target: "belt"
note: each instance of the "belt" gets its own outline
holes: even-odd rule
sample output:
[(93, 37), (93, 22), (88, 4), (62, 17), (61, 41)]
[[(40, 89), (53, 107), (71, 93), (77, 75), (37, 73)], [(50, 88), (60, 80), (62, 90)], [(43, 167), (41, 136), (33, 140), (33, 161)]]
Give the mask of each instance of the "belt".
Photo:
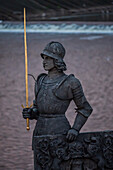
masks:
[(39, 117), (52, 118), (61, 117), (65, 117), (65, 114), (40, 114)]

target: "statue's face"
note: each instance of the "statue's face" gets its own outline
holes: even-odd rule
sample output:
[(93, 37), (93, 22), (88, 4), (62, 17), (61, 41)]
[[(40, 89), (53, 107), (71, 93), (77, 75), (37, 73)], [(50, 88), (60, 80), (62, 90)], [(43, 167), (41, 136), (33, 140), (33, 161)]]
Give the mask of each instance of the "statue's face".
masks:
[(48, 56), (44, 55), (43, 56), (43, 66), (46, 71), (49, 71), (53, 69), (54, 67), (54, 59)]

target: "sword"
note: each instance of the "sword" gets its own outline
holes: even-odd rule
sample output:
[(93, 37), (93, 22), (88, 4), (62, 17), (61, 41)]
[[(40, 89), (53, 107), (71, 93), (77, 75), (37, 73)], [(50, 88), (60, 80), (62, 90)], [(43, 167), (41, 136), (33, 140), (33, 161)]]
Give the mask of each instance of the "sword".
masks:
[[(26, 108), (30, 108), (32, 105), (29, 106), (28, 103), (28, 67), (27, 54), (27, 47), (26, 34), (26, 11), (24, 7), (24, 38), (25, 52), (25, 80), (26, 94)], [(29, 123), (29, 118), (27, 118), (26, 121), (27, 125), (26, 129), (29, 130), (30, 130)], [(22, 104), (21, 106), (24, 108), (25, 108)]]

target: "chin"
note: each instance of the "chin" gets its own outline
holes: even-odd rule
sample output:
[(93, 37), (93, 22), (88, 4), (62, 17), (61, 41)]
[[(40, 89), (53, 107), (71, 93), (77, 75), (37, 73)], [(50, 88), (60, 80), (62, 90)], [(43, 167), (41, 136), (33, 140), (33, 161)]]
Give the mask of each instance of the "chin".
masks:
[(44, 67), (45, 72), (46, 71), (48, 71), (50, 70)]

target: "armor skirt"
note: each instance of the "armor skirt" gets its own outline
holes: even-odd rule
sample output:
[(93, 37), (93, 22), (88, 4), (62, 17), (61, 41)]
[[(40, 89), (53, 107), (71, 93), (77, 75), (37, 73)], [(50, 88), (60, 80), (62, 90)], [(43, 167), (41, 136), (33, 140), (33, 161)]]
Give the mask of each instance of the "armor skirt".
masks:
[[(66, 135), (68, 131), (71, 127), (68, 120), (67, 119), (64, 114), (62, 115), (55, 115), (51, 114), (53, 115), (40, 115), (38, 118), (33, 134), (33, 145), (31, 145), (34, 146), (34, 140), (35, 137), (44, 136), (42, 137), (46, 136), (45, 137), (48, 135)], [(33, 151), (34, 149), (34, 147), (33, 147)]]

